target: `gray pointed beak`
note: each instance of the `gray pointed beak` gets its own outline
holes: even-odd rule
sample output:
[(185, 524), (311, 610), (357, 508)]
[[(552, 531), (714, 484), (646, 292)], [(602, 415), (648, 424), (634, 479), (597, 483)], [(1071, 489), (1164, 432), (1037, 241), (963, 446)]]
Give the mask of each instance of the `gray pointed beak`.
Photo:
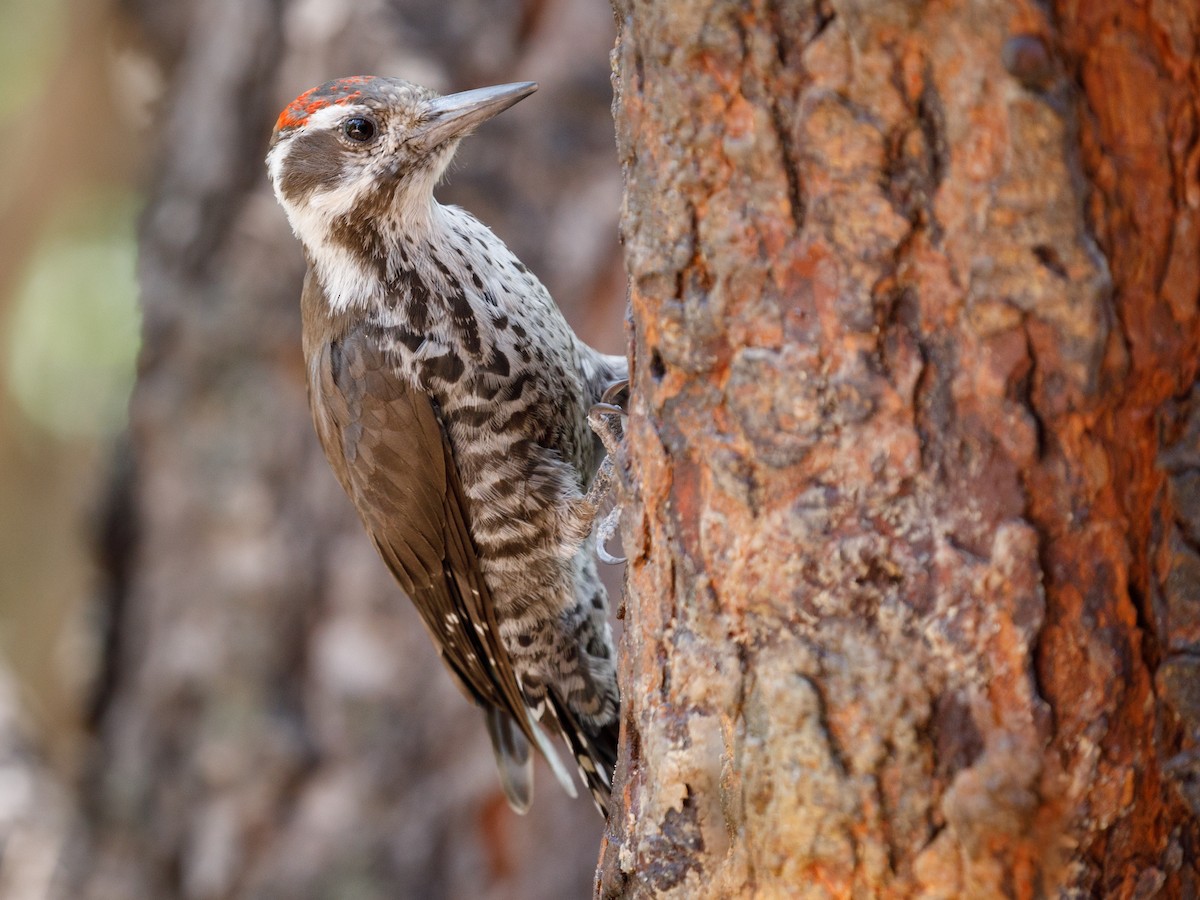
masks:
[(426, 102), (426, 114), (424, 122), (417, 128), (411, 139), (430, 149), (450, 140), (464, 136), (478, 126), (536, 91), (538, 85), (533, 82), (522, 82), (487, 87), (439, 97)]

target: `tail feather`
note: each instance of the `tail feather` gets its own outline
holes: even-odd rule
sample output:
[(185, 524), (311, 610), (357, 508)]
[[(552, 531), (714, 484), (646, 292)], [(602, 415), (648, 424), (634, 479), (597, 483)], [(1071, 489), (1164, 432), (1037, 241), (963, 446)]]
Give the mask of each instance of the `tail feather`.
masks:
[(530, 809), (533, 796), (533, 783), (532, 762), (529, 745), (517, 724), (508, 713), (496, 707), (490, 707), (485, 710), (485, 718), (489, 735), (491, 739), (500, 781), (510, 806), (517, 813), (523, 815)]
[(556, 695), (554, 691), (549, 691), (550, 707), (563, 737), (574, 756), (581, 779), (591, 794), (596, 807), (606, 818), (617, 754), (619, 730), (619, 717), (597, 728), (584, 725)]

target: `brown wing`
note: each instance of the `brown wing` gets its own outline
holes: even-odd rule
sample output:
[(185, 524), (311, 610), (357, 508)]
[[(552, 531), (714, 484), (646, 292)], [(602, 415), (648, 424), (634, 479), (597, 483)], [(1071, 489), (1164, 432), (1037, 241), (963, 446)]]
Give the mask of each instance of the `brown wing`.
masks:
[[(354, 503), (378, 551), (419, 612), (442, 657), (466, 695), (485, 707), (510, 716), (521, 735), (541, 748), (562, 782), (565, 775), (541, 731), (533, 722), (500, 639), (494, 610), (465, 518), (466, 504), (450, 444), (429, 396), (411, 387), (396, 373), (381, 343), (381, 334), (360, 323), (339, 328), (327, 317), (328, 335), (316, 341), (306, 332), (311, 406), (318, 435), (338, 479)], [(506, 786), (519, 775), (504, 771), (506, 762), (524, 766), (520, 745), (507, 752), (515, 737), (500, 717), (489, 713), (488, 722)], [(305, 286), (305, 307), (325, 303), (313, 278)], [(568, 793), (574, 788), (566, 775)]]

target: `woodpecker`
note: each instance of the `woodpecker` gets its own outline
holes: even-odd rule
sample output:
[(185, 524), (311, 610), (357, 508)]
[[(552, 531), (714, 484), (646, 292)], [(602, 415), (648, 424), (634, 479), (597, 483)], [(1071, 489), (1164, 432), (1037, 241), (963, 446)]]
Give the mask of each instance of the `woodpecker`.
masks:
[(565, 791), (575, 797), (574, 785), (543, 729), (564, 739), (599, 809), (605, 812), (615, 760), (620, 705), (605, 588), (597, 576), (592, 525), (612, 467), (597, 436), (594, 407), (607, 412), (611, 387), (628, 378), (625, 358), (601, 354), (577, 339), (543, 285), (487, 227), (461, 208), (438, 203), (433, 192), (463, 136), (536, 90), (534, 82), (507, 84), (443, 96), (395, 77), (361, 76), (333, 80), (301, 94), (279, 115), (266, 159), (273, 189), (305, 251), (308, 267), (300, 302), (311, 417), (328, 460), (393, 577), (416, 606), (448, 669), (466, 696), (483, 708), (503, 788), (513, 810), (525, 812), (532, 801), (531, 743), (546, 758)]

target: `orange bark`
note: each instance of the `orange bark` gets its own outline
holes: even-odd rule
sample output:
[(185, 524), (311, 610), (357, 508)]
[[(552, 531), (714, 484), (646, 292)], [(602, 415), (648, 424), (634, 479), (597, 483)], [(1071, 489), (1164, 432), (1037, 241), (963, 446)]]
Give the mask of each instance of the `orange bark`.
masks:
[(624, 228), (631, 285), (634, 373), (625, 541), (630, 558), (625, 639), (626, 739), (598, 888), (602, 896), (1039, 896), (1070, 888), (1107, 896), (1189, 896), (1197, 890), (1194, 749), (1200, 733), (1200, 489), (1200, 408), (1195, 401), (1200, 236), (1200, 15), (1181, 4), (946, 2), (814, 3), (618, 2), (618, 135), (628, 183)]

